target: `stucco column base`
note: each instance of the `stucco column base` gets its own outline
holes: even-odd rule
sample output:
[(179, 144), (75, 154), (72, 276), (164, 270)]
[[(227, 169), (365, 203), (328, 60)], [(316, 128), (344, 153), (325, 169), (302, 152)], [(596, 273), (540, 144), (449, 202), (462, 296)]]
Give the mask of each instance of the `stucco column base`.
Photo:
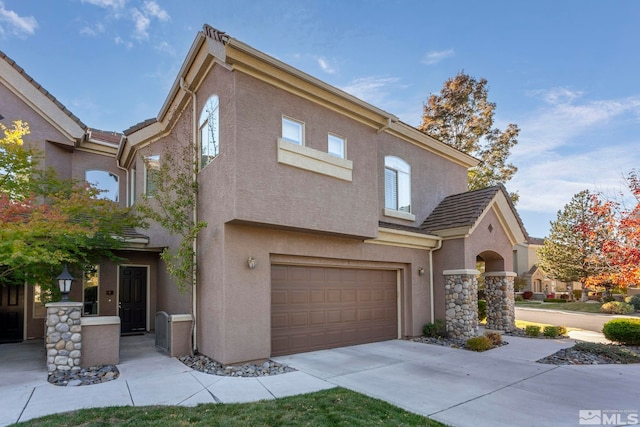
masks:
[(514, 286), (514, 279), (517, 273), (509, 272), (487, 272), (483, 274), (485, 280), (486, 288), (485, 292), (487, 305), (486, 306), (486, 313), (487, 317), (486, 328), (489, 329), (508, 332), (515, 329), (515, 309)]
[(456, 338), (467, 338), (477, 336), (478, 332), (478, 317), (477, 294), (478, 287), (477, 276), (480, 273), (476, 270), (445, 270), (443, 274), (445, 278), (445, 289), (446, 329), (449, 335)]

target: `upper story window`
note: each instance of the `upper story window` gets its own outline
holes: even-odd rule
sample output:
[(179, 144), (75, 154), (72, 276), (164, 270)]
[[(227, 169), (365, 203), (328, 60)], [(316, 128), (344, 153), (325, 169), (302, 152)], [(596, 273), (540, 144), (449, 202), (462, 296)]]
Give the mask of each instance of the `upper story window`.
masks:
[(385, 156), (385, 209), (411, 213), (411, 176), (410, 165), (400, 158), (392, 156)]
[(85, 180), (91, 185), (101, 191), (101, 197), (115, 202), (119, 202), (119, 184), (118, 176), (110, 172), (102, 170), (87, 170), (85, 173)]
[(345, 138), (332, 134), (328, 134), (328, 153), (333, 156), (340, 158), (345, 158), (345, 152), (346, 142)]
[(145, 169), (145, 182), (144, 186), (145, 190), (145, 194), (152, 197), (157, 188), (157, 182), (158, 176), (160, 169), (160, 155), (150, 155), (144, 157)]
[(199, 125), (200, 133), (200, 169), (206, 167), (219, 153), (220, 146), (219, 143), (219, 97), (213, 94), (206, 102), (200, 117)]
[(295, 144), (300, 145), (304, 145), (304, 123), (293, 119), (282, 116), (282, 139)]

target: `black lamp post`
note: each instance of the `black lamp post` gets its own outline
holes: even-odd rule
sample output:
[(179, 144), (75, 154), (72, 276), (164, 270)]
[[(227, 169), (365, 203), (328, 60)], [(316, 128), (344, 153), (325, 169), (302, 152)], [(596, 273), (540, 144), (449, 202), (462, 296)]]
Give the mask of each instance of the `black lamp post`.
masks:
[(56, 279), (58, 281), (58, 285), (62, 295), (61, 302), (68, 302), (69, 300), (68, 295), (70, 291), (72, 282), (74, 279), (68, 271), (67, 267), (65, 264), (63, 271)]

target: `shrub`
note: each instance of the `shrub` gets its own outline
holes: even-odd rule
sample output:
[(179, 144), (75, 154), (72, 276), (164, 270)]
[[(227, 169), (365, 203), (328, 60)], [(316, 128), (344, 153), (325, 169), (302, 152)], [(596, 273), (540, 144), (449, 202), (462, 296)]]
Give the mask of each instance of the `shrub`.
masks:
[(543, 330), (543, 335), (549, 337), (556, 337), (560, 335), (558, 328), (559, 327), (553, 326), (545, 326)]
[(523, 301), (523, 296), (521, 295), (516, 295), (515, 297), (515, 301)]
[(423, 332), (424, 336), (429, 337), (446, 337), (447, 335), (445, 322), (441, 319), (436, 319), (434, 323), (429, 323), (425, 324), (423, 328)]
[(632, 345), (640, 345), (640, 319), (614, 319), (604, 324), (603, 329), (603, 333), (607, 339), (621, 344)]
[(582, 295), (582, 290), (573, 290), (574, 299), (579, 300), (581, 299)]
[(486, 309), (487, 305), (486, 300), (482, 299), (478, 301), (478, 321), (483, 322), (486, 318)]
[(567, 328), (564, 326), (556, 326), (557, 330), (558, 330), (558, 334), (562, 336), (563, 335), (567, 335)]
[(529, 325), (525, 327), (525, 334), (529, 336), (533, 336), (534, 337), (539, 336), (541, 328), (539, 327), (541, 326), (533, 325)]
[(615, 299), (612, 295), (608, 295), (610, 296), (607, 296), (603, 298), (603, 302), (606, 303), (615, 301)]
[(491, 340), (493, 347), (498, 346), (502, 344), (502, 336), (500, 333), (488, 331), (484, 333), (484, 337), (485, 336)]
[(546, 298), (542, 301), (546, 302), (559, 303), (566, 303), (567, 301), (566, 299), (558, 298)]
[(523, 295), (522, 295), (525, 300), (529, 300), (533, 298), (533, 292), (531, 291), (527, 291), (523, 292)]
[(633, 295), (635, 296), (630, 296), (625, 299), (625, 302), (633, 306), (635, 310), (640, 310), (640, 295)]
[(465, 347), (470, 350), (480, 352), (488, 350), (493, 348), (493, 344), (491, 340), (486, 336), (479, 336), (477, 337), (469, 338), (466, 342)]
[(604, 313), (613, 314), (630, 314), (634, 312), (634, 306), (623, 302), (611, 301), (613, 302), (606, 302), (600, 307), (600, 311)]
[(561, 293), (560, 298), (564, 300), (568, 300), (569, 299), (569, 295), (567, 294), (562, 294)]

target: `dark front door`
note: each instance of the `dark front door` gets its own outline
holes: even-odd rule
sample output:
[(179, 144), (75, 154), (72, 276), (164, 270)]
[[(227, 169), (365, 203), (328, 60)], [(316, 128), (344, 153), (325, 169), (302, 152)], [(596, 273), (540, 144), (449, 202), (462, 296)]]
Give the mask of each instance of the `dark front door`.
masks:
[(24, 293), (24, 285), (8, 285), (6, 286), (0, 286), (0, 343), (23, 341)]
[(119, 302), (119, 315), (121, 319), (121, 333), (124, 334), (144, 331), (146, 329), (147, 281), (147, 267), (120, 267)]

